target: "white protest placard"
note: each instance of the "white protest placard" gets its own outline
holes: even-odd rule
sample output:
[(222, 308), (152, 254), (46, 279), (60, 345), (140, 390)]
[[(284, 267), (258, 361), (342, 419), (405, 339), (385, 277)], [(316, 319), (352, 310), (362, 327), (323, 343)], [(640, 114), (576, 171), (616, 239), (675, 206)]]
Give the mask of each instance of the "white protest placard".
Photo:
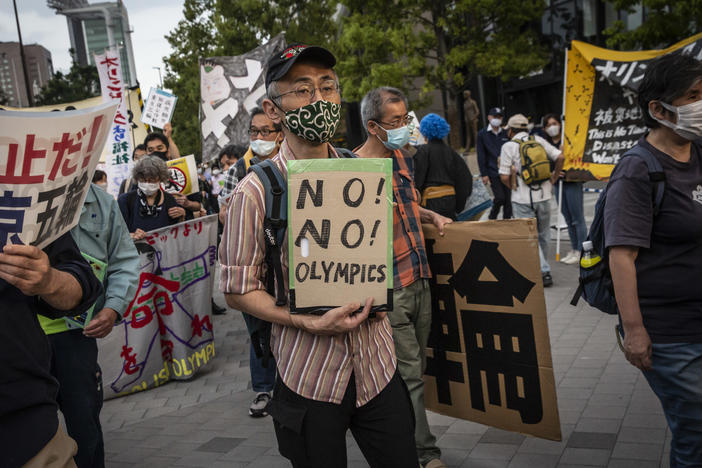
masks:
[(115, 102), (80, 110), (60, 112), (20, 112), (2, 111), (0, 117), (0, 247), (9, 242), (29, 244), (42, 248), (77, 224), (88, 188), (110, 129), (117, 106)]
[(366, 298), (373, 297), (373, 311), (391, 310), (392, 306), (393, 268), (392, 159), (357, 159), (342, 159), (288, 160), (288, 227), (290, 311), (294, 313), (323, 313), (329, 309), (353, 302), (365, 303)]
[(99, 362), (103, 374), (104, 398), (108, 399), (159, 386), (170, 380), (186, 380), (191, 378), (215, 356), (213, 327), (211, 315), (211, 301), (216, 262), (217, 216), (211, 215), (148, 232), (144, 240), (137, 243), (141, 261), (137, 291), (124, 314), (124, 319), (106, 338), (99, 340)]
[(174, 111), (178, 97), (161, 89), (151, 87), (141, 118), (141, 121), (156, 128), (163, 129), (166, 124), (170, 122)]
[(412, 131), (410, 137), (409, 144), (413, 146), (417, 146), (422, 145), (428, 143), (422, 134), (421, 135), (419, 121), (414, 111), (411, 111), (407, 114), (412, 117)]
[(127, 110), (119, 51), (112, 49), (107, 49), (103, 55), (98, 54), (94, 56), (101, 86), (101, 94), (104, 102), (110, 102), (114, 100), (118, 101), (118, 107), (111, 125), (110, 133), (106, 149), (106, 161), (108, 180), (108, 192), (116, 197), (121, 183), (128, 175), (133, 164), (131, 157), (132, 149), (129, 127), (129, 115)]

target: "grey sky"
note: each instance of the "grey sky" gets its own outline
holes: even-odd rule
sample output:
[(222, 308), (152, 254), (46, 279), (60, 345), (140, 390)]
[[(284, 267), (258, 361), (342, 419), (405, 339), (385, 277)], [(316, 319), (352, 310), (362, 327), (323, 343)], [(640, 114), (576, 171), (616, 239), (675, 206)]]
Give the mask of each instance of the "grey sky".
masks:
[[(137, 75), (145, 97), (151, 86), (158, 86), (158, 71), (151, 67), (159, 66), (164, 73), (162, 58), (170, 53), (170, 47), (164, 36), (174, 28), (182, 17), (183, 0), (123, 0), (128, 12), (130, 24), (133, 31), (132, 35)], [(24, 44), (37, 43), (47, 48), (51, 52), (55, 70), (67, 71), (70, 67), (70, 56), (68, 52), (70, 44), (65, 16), (56, 15), (54, 11), (48, 7), (45, 0), (17, 0), (17, 5)], [(17, 32), (11, 0), (0, 0), (0, 41), (17, 41)]]

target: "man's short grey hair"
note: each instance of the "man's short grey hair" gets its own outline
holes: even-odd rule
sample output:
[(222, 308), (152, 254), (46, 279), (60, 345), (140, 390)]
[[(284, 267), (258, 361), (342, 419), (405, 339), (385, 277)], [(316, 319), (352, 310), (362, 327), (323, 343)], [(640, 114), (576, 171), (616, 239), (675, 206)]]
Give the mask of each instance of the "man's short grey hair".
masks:
[(165, 161), (155, 156), (145, 156), (136, 163), (132, 172), (132, 176), (135, 180), (140, 181), (156, 178), (162, 182), (166, 183), (169, 179), (168, 169)]
[(406, 97), (402, 91), (394, 87), (382, 86), (374, 89), (368, 92), (362, 99), (360, 108), (364, 131), (365, 130), (367, 134), (367, 125), (370, 120), (377, 122), (381, 121), (383, 117), (383, 108), (386, 103), (399, 102), (403, 102), (408, 109), (408, 102)]
[(279, 106), (281, 105), (281, 98), (277, 96), (279, 96), (279, 92), (278, 81), (272, 81), (268, 86), (266, 91), (268, 99), (269, 99)]

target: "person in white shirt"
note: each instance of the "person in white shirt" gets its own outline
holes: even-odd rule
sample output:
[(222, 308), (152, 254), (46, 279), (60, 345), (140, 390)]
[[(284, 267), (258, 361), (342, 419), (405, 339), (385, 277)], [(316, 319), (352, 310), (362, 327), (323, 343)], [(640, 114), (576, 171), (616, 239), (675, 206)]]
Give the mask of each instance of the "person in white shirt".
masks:
[[(504, 144), (501, 149), (499, 171), (501, 180), (504, 184), (512, 189), (511, 198), (514, 218), (537, 218), (540, 263), (544, 287), (550, 287), (553, 283), (549, 265), (546, 259), (550, 237), (550, 202), (552, 186), (557, 180), (563, 165), (564, 157), (560, 150), (538, 135), (534, 136), (535, 140), (543, 146), (549, 159), (555, 162), (555, 166), (550, 178), (535, 186), (528, 186), (519, 175), (521, 171), (520, 141), (528, 140), (528, 120), (523, 114), (516, 114), (509, 119), (507, 132), (510, 140)], [(513, 181), (513, 174), (516, 174), (516, 187)]]

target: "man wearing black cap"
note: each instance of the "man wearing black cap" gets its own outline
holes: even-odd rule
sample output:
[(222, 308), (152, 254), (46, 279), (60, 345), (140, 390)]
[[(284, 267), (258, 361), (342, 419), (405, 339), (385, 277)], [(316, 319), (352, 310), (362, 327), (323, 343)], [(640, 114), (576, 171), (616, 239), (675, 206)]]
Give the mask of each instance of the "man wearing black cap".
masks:
[[(372, 300), (368, 299), (360, 313), (360, 303), (353, 303), (331, 310), (320, 316), (299, 314), (291, 315), (287, 306), (276, 306), (276, 298), (266, 291), (264, 278), (266, 246), (262, 219), (265, 212), (265, 189), (257, 175), (249, 174), (237, 184), (231, 197), (219, 252), (221, 267), (220, 286), (230, 307), (272, 323), (270, 342), (278, 373), (268, 412), (273, 418), (280, 453), (296, 467), (346, 466), (346, 431), (350, 429), (369, 464), (374, 467), (417, 467), (412, 409), (406, 387), (398, 373), (390, 323), (384, 313), (368, 318)], [(268, 62), (265, 82), (268, 98), (262, 102), (264, 111), (274, 124), (281, 125), (284, 136), (279, 153), (270, 160), (283, 177), (287, 177), (287, 159), (337, 158), (338, 154), (329, 143), (340, 121), (340, 98), (338, 80), (333, 68), (336, 62), (331, 52), (319, 47), (294, 44), (274, 54)], [(283, 277), (287, 279), (287, 243), (283, 242), (280, 255)]]
[(478, 133), (476, 149), (479, 168), (483, 183), (491, 185), (494, 197), (492, 209), (489, 215), (489, 219), (496, 219), (501, 208), (503, 208), (503, 220), (512, 218), (511, 191), (501, 183), (498, 171), (498, 161), (502, 145), (509, 140), (507, 134), (501, 127), (503, 114), (502, 108), (496, 107), (489, 109), (488, 116), (489, 125)]

